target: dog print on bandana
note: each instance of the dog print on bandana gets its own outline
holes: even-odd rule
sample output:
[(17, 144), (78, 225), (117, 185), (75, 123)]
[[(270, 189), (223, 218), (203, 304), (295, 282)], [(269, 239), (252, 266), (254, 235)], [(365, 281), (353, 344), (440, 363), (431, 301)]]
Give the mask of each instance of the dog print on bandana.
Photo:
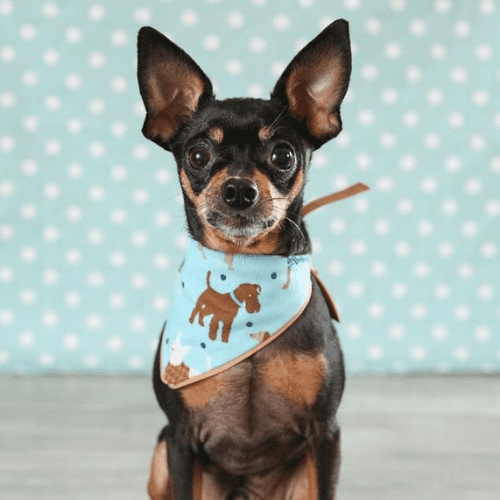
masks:
[(179, 388), (216, 374), (245, 359), (278, 337), (299, 317), (307, 305), (311, 295), (311, 257), (307, 255), (285, 257), (270, 255), (227, 254), (204, 247), (190, 238), (184, 260), (179, 271), (171, 309), (166, 321), (162, 338), (161, 363), (161, 380), (172, 388)]

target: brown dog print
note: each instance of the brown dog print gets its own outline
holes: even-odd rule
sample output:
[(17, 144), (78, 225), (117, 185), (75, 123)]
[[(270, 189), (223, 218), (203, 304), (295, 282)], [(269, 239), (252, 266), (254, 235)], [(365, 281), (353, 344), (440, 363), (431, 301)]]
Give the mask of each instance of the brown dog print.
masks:
[(229, 337), (233, 321), (238, 312), (239, 308), (244, 304), (247, 312), (252, 313), (259, 312), (261, 306), (258, 299), (261, 289), (260, 285), (244, 283), (238, 286), (232, 293), (238, 302), (233, 299), (230, 293), (221, 294), (214, 290), (210, 285), (211, 270), (207, 272), (207, 289), (201, 293), (193, 310), (189, 319), (190, 323), (194, 322), (197, 315), (199, 324), (204, 328), (204, 317), (212, 315), (209, 330), (209, 338), (214, 341), (216, 340), (219, 323), (222, 322), (222, 341), (228, 343)]

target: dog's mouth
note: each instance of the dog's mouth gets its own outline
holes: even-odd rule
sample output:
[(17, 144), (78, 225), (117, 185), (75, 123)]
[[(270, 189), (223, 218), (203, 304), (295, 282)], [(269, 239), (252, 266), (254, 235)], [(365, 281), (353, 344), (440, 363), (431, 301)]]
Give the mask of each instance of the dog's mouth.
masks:
[(266, 219), (254, 216), (240, 214), (228, 215), (211, 210), (205, 216), (208, 223), (215, 228), (221, 231), (228, 236), (234, 238), (253, 238), (275, 226), (279, 219), (274, 215)]

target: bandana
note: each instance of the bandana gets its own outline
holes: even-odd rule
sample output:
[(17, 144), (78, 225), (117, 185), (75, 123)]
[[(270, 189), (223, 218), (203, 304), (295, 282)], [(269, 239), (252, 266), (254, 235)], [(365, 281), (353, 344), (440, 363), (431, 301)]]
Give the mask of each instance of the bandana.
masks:
[(311, 295), (311, 259), (309, 255), (286, 257), (271, 255), (226, 254), (209, 249), (190, 239), (176, 284), (172, 306), (165, 325), (162, 342), (162, 380), (172, 388), (178, 388), (213, 375), (247, 358), (279, 336), (299, 317), (307, 305)]
[[(333, 300), (311, 264), (311, 255), (288, 256), (241, 254), (227, 254), (209, 249), (190, 238), (184, 260), (179, 270), (171, 309), (166, 321), (161, 339), (160, 375), (163, 382), (174, 389), (186, 386), (226, 370), (252, 355), (280, 336), (303, 312), (310, 300), (312, 288), (311, 272), (326, 300), (332, 319), (340, 320)], [(360, 184), (316, 201), (304, 207), (304, 214), (323, 205), (365, 190), (366, 186)]]

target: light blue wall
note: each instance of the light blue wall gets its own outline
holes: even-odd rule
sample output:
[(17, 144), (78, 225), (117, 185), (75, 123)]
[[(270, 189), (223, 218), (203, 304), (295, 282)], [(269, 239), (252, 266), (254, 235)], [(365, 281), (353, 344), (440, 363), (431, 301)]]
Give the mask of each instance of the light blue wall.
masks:
[(352, 84), (343, 107), (344, 133), (315, 154), (306, 195), (309, 200), (360, 180), (373, 186), (371, 192), (311, 214), (308, 225), (315, 245), (314, 262), (338, 302), (343, 320), (339, 329), (349, 372), (500, 371), (499, 305), (500, 125), (500, 5), (495, 1), (324, 0), (184, 1), (0, 1), (0, 372), (149, 372), (158, 333), (168, 309), (173, 284), (186, 236), (173, 157), (143, 138), (140, 132), (144, 113), (135, 78), (135, 41), (138, 28), (149, 24), (169, 35), (196, 59), (215, 84), (219, 97), (242, 95), (267, 96), (280, 72), (300, 47), (336, 17), (349, 19), (354, 52)]

